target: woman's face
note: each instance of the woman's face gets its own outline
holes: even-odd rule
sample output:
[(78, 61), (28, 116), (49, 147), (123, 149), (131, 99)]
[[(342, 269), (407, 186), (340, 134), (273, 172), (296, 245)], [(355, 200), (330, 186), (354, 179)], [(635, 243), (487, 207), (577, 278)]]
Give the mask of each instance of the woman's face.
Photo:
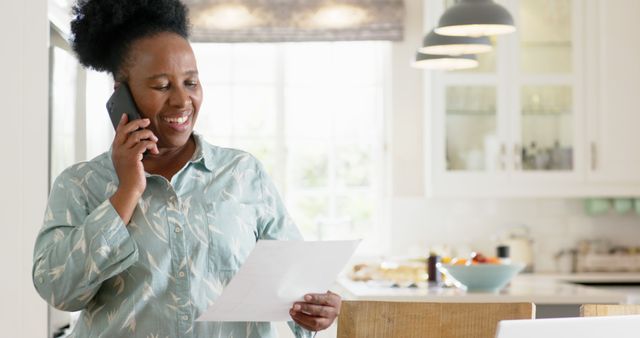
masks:
[(202, 91), (198, 76), (197, 66), (194, 54), (188, 41), (179, 35), (165, 32), (137, 40), (132, 43), (127, 60), (123, 68), (123, 72), (138, 107), (142, 116), (151, 120), (149, 128), (159, 139), (157, 143), (159, 149), (181, 147), (187, 143), (194, 127), (202, 99)]

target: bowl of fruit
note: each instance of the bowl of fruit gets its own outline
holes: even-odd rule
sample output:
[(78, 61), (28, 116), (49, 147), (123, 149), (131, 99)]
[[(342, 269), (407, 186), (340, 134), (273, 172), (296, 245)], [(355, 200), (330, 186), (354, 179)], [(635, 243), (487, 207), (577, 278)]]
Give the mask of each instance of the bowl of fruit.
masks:
[(459, 286), (464, 288), (469, 292), (498, 292), (508, 284), (512, 278), (524, 269), (525, 264), (521, 263), (510, 263), (504, 262), (494, 257), (486, 257), (480, 254), (474, 254), (468, 259), (461, 258), (451, 260), (450, 264), (439, 264), (438, 269), (446, 276), (458, 282)]

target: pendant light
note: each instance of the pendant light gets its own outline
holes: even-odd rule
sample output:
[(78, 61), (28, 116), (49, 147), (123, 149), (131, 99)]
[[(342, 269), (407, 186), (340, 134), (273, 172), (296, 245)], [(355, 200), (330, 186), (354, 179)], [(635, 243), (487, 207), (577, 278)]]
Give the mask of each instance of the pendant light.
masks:
[(435, 28), (435, 32), (442, 35), (457, 36), (483, 36), (507, 34), (515, 31), (514, 21), (507, 9), (491, 0), (459, 0), (456, 4), (447, 9), (440, 18), (438, 26)]
[(444, 55), (452, 55), (475, 54), (490, 52), (492, 48), (491, 42), (489, 38), (485, 36), (479, 37), (457, 36), (451, 36), (439, 35), (432, 30), (427, 34), (423, 40), (423, 45), (418, 51), (425, 54)]
[(418, 52), (416, 55), (415, 61), (412, 63), (412, 67), (417, 68), (428, 69), (451, 70), (456, 70), (474, 68), (478, 66), (478, 62), (475, 55), (471, 54), (452, 56), (454, 55), (441, 55), (425, 54)]

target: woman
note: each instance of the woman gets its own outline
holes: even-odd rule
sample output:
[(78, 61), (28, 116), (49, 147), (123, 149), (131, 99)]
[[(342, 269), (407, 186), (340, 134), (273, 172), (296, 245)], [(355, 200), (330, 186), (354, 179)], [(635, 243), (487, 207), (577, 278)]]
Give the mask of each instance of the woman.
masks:
[[(212, 146), (192, 131), (203, 99), (195, 57), (188, 41), (186, 7), (177, 0), (91, 0), (80, 2), (74, 9), (75, 19), (72, 23), (73, 47), (81, 63), (88, 67), (113, 73), (116, 87), (127, 83), (143, 118), (129, 122), (123, 114), (110, 150), (90, 161), (77, 164), (65, 170), (54, 182), (42, 229), (35, 245), (33, 277), (36, 288), (42, 297), (59, 310), (83, 311), (72, 336), (82, 337), (270, 337), (275, 333), (270, 323), (222, 323), (193, 321), (213, 302), (246, 258), (258, 239), (301, 239), (300, 233), (290, 219), (273, 185), (256, 159), (245, 152)], [(290, 325), (296, 336), (308, 336), (331, 325), (340, 310), (340, 296), (328, 293), (304, 295), (305, 301), (292, 304)]]

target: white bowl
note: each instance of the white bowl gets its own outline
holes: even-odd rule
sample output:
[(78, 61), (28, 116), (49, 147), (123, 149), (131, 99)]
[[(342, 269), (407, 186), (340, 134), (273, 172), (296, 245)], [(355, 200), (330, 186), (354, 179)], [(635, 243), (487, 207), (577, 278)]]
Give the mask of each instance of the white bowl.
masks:
[(462, 265), (439, 264), (438, 268), (442, 273), (464, 285), (468, 292), (497, 292), (507, 285), (511, 279), (524, 269), (525, 264), (521, 263), (515, 263), (511, 264), (484, 264)]

